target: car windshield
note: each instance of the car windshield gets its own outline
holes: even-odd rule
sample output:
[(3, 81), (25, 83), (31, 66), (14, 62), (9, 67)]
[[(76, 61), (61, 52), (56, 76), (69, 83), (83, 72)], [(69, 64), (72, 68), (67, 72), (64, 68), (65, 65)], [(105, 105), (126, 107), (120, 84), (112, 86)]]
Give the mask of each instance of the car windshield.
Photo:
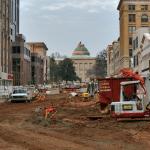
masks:
[(20, 89), (16, 90), (15, 91), (14, 89), (13, 94), (22, 93), (26, 93), (26, 90)]

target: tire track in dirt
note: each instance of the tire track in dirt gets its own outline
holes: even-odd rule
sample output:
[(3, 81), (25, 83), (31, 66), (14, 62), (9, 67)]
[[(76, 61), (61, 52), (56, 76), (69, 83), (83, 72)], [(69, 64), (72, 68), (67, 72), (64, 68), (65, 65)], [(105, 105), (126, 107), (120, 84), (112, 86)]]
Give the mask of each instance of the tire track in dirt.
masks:
[[(60, 136), (60, 138), (56, 137), (54, 133), (54, 132), (52, 134), (48, 135), (43, 135), (38, 133), (20, 129), (15, 129), (10, 126), (9, 127), (0, 125), (0, 138), (9, 143), (14, 144), (20, 147), (22, 147), (22, 149), (35, 150), (46, 150), (50, 149), (57, 150), (86, 150), (95, 150), (95, 148), (91, 147), (87, 144), (81, 142), (81, 141), (78, 143), (74, 141), (72, 141), (71, 137), (67, 139), (63, 139), (63, 137), (60, 133), (56, 133), (58, 137), (59, 134)], [(53, 135), (54, 134), (54, 137)]]

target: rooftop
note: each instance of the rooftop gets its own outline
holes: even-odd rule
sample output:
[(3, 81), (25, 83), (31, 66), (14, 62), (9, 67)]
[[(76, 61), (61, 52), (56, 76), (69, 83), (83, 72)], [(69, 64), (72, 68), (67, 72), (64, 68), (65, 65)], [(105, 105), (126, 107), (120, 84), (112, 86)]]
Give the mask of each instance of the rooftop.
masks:
[(34, 45), (43, 47), (45, 50), (49, 50), (48, 49), (45, 43), (43, 42), (27, 42), (28, 45)]

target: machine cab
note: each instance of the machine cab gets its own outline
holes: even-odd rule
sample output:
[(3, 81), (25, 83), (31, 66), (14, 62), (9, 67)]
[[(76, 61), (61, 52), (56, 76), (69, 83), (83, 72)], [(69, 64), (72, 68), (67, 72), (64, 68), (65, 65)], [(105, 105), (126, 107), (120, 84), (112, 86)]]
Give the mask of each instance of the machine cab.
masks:
[(141, 86), (140, 81), (128, 81), (124, 82), (121, 82), (120, 98), (120, 102), (112, 102), (111, 105), (111, 113), (113, 117), (141, 117), (145, 114), (144, 113), (145, 110), (143, 101), (144, 100), (145, 92), (144, 88)]

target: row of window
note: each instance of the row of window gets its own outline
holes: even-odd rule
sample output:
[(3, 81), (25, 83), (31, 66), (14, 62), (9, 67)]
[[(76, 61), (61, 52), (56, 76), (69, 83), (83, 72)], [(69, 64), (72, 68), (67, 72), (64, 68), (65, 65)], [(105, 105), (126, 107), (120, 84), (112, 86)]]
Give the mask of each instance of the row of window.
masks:
[(12, 47), (12, 53), (15, 54), (20, 54), (21, 50), (20, 51), (20, 46), (16, 46)]
[[(128, 5), (128, 10), (131, 11), (135, 11), (136, 10), (136, 6), (134, 5)], [(148, 9), (148, 5), (141, 5), (141, 11), (147, 11)]]
[(135, 32), (136, 31), (136, 27), (134, 26), (129, 26), (128, 28), (128, 32), (131, 33)]
[(20, 58), (14, 58), (12, 62), (13, 70), (13, 72), (20, 72), (20, 65), (21, 61), (20, 63)]
[(133, 46), (134, 51), (137, 47), (138, 49), (138, 36), (134, 41), (132, 37), (129, 37), (129, 45), (132, 46), (133, 44)]
[[(128, 32), (130, 33), (134, 33), (136, 30), (136, 26), (128, 26)], [(149, 27), (147, 26), (140, 26), (143, 27)]]
[[(21, 53), (21, 49), (20, 46), (16, 46), (12, 47), (12, 53), (15, 54), (20, 54)], [(30, 52), (27, 48), (24, 48), (24, 54), (30, 57), (31, 53)]]
[(133, 66), (135, 67), (139, 65), (139, 60), (138, 55), (135, 55), (133, 59)]
[(137, 36), (135, 40), (133, 40), (133, 48), (134, 50), (138, 48), (138, 38)]
[[(129, 22), (135, 22), (136, 20), (136, 14), (129, 14), (128, 19)], [(149, 18), (147, 14), (143, 14), (141, 17), (141, 22), (144, 23), (149, 21)]]

